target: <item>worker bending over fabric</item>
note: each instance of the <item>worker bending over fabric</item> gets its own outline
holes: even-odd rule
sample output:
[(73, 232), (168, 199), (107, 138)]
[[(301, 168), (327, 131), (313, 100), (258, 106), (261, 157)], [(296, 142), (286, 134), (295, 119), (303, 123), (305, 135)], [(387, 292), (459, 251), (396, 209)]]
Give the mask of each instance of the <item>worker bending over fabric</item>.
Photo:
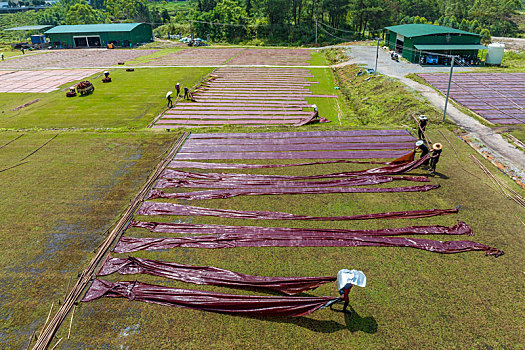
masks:
[[(425, 141), (419, 140), (415, 143), (415, 152), (421, 151), (421, 155), (420, 158), (422, 158), (429, 153), (429, 149), (424, 142)], [(427, 166), (429, 165), (429, 160), (426, 160), (423, 164)]]
[(421, 140), (426, 140), (424, 133), (425, 133), (428, 120), (426, 116), (425, 115), (421, 115), (420, 117), (419, 115), (418, 128), (418, 138)]
[(437, 163), (438, 163), (442, 150), (442, 145), (439, 143), (435, 143), (432, 148), (432, 153), (430, 157), (430, 173), (432, 174), (435, 172)]
[(319, 119), (318, 109), (316, 104), (313, 104), (312, 107), (314, 110), (313, 120), (314, 119)]

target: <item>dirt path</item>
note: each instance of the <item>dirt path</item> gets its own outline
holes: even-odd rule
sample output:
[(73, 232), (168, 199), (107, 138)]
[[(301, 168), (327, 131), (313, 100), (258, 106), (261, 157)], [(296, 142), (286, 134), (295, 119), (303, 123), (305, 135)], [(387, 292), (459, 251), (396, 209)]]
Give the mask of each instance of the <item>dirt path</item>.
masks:
[(492, 37), (492, 41), (495, 42), (504, 43), (506, 47), (504, 47), (508, 50), (523, 51), (525, 50), (525, 38), (520, 38), (498, 37)]

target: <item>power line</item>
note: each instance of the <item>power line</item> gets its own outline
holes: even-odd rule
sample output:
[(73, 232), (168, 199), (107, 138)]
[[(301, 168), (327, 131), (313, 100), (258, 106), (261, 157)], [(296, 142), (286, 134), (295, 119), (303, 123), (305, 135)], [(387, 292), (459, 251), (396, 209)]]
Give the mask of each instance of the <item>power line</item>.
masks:
[[(336, 28), (322, 22), (317, 22), (320, 24), (331, 29), (347, 33), (357, 34), (361, 34), (361, 32), (359, 31), (352, 31), (341, 29)], [(382, 29), (377, 29), (372, 31), (368, 30), (369, 34), (370, 33), (380, 32), (384, 30)]]
[(347, 39), (339, 37), (330, 33), (325, 29), (321, 26), (322, 27), (318, 27), (327, 34), (332, 37), (340, 40), (344, 42), (347, 42), (352, 40), (354, 39)]

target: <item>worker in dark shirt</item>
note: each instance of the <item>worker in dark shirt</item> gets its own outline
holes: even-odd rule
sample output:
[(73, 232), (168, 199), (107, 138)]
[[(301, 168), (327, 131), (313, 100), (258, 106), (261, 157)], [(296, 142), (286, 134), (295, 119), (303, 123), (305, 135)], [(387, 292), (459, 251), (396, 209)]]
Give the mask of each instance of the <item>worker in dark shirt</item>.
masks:
[(184, 87), (184, 98), (185, 100), (189, 99), (189, 89), (186, 87)]
[(171, 96), (172, 92), (170, 91), (169, 91), (166, 96), (167, 102), (168, 100), (168, 104), (167, 106), (168, 108), (172, 108), (173, 104), (172, 98)]
[[(415, 150), (416, 152), (420, 151), (421, 153), (420, 159), (421, 158), (422, 158), (429, 153), (429, 149), (424, 142), (425, 141), (419, 140), (415, 143)], [(429, 160), (426, 160), (423, 164), (428, 166), (429, 162)]]
[(177, 98), (180, 94), (180, 83), (178, 83), (175, 85), (176, 93)]
[(437, 163), (438, 163), (442, 150), (442, 145), (439, 143), (435, 143), (432, 148), (432, 153), (430, 157), (430, 173), (432, 174), (435, 172)]
[(425, 115), (421, 115), (418, 119), (418, 138), (421, 140), (426, 140), (424, 133), (425, 133), (428, 120), (426, 116)]

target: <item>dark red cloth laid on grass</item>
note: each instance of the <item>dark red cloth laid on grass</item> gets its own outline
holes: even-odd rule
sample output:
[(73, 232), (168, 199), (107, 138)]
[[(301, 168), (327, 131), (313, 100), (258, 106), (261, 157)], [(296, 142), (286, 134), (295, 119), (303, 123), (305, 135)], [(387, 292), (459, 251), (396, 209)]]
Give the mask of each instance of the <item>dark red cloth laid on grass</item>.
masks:
[(158, 190), (151, 190), (147, 199), (166, 198), (193, 200), (216, 199), (222, 199), (248, 195), (252, 196), (263, 195), (319, 194), (344, 193), (383, 193), (406, 192), (424, 192), (439, 188), (439, 185), (426, 185), (422, 186), (390, 187), (339, 187), (317, 188), (265, 188), (235, 189), (228, 189), (212, 190), (172, 193), (168, 193)]
[(388, 165), (383, 167), (368, 169), (360, 171), (345, 172), (328, 174), (304, 176), (272, 175), (246, 174), (216, 173), (196, 173), (170, 169), (166, 169), (161, 175), (161, 178), (168, 179), (174, 179), (185, 180), (190, 179), (213, 180), (235, 179), (236, 180), (307, 180), (352, 177), (370, 175), (393, 175), (402, 174), (415, 169), (422, 165), (429, 157), (427, 154), (426, 156), (414, 161), (405, 163)]
[(272, 277), (249, 275), (209, 266), (198, 266), (178, 264), (173, 262), (160, 261), (130, 257), (126, 258), (113, 258), (109, 257), (105, 262), (97, 275), (104, 276), (117, 272), (121, 274), (146, 274), (163, 277), (194, 284), (241, 288), (247, 288), (268, 289), (290, 295), (296, 294), (315, 289), (319, 286), (336, 280), (336, 276), (312, 277)]
[(373, 136), (411, 135), (406, 129), (394, 129), (390, 130), (380, 129), (374, 130), (370, 129), (368, 130), (348, 130), (326, 131), (291, 132), (271, 132), (249, 133), (192, 133), (189, 137), (190, 140), (197, 139), (217, 139), (228, 138), (232, 139), (241, 138), (255, 139), (262, 138), (282, 138), (305, 137), (324, 137), (357, 136)]
[(144, 228), (152, 232), (161, 233), (186, 234), (255, 234), (259, 233), (272, 234), (292, 234), (296, 233), (300, 235), (307, 233), (316, 234), (330, 233), (355, 236), (355, 235), (374, 236), (419, 235), (439, 235), (443, 234), (450, 235), (473, 235), (471, 227), (467, 224), (460, 221), (454, 226), (450, 227), (438, 225), (422, 226), (414, 226), (397, 228), (370, 230), (329, 229), (292, 228), (282, 227), (242, 226), (236, 226), (205, 224), (177, 223), (149, 222), (144, 222), (132, 221), (130, 226)]
[[(218, 140), (210, 139), (192, 139), (191, 137), (184, 143), (184, 147), (191, 148), (196, 150), (200, 147), (218, 144), (223, 145), (294, 145), (301, 144), (318, 145), (318, 149), (330, 149), (330, 146), (336, 144), (352, 144), (356, 143), (379, 144), (394, 142), (394, 143), (403, 142), (411, 142), (412, 146), (416, 140), (413, 136), (407, 135), (399, 135), (395, 136), (373, 136), (329, 137), (309, 137), (287, 138), (246, 139), (222, 139)], [(240, 112), (259, 113), (261, 111), (267, 114), (273, 114), (285, 112), (290, 114), (303, 113), (308, 113), (310, 112), (302, 112), (302, 108), (296, 107), (292, 109), (267, 109), (256, 107), (247, 107), (237, 110), (228, 111), (231, 115)], [(198, 111), (202, 110), (206, 113), (212, 113), (223, 114), (225, 109), (223, 106), (218, 112), (216, 107), (204, 107)], [(179, 111), (175, 108), (168, 113), (174, 113)], [(191, 111), (188, 109), (180, 109), (181, 111)], [(191, 110), (194, 114), (197, 111)]]
[[(355, 151), (302, 151), (280, 152), (199, 152), (192, 152), (190, 153), (180, 152), (176, 154), (175, 159), (180, 160), (246, 160), (250, 159), (257, 160), (293, 160), (306, 159), (310, 160), (317, 159), (375, 159), (397, 159), (404, 156), (408, 150), (377, 150)], [(226, 121), (204, 122), (192, 120), (184, 121), (186, 125), (208, 124), (207, 125), (222, 123), (225, 124), (248, 124), (244, 121), (236, 121), (238, 122)], [(269, 120), (262, 123), (284, 124), (277, 120), (273, 121)], [(169, 120), (166, 124), (172, 124)], [(250, 124), (257, 124), (255, 121)]]
[(370, 219), (406, 219), (430, 217), (458, 213), (459, 208), (449, 209), (433, 209), (409, 211), (393, 212), (378, 213), (344, 216), (326, 217), (301, 215), (279, 212), (257, 211), (248, 211), (224, 209), (216, 209), (162, 202), (150, 202), (148, 201), (143, 203), (137, 212), (137, 215), (166, 215), (189, 216), (209, 216), (229, 218), (251, 219), (264, 220), (300, 220), (323, 221), (369, 220)]
[(317, 310), (326, 307), (339, 300), (339, 298), (327, 297), (256, 296), (252, 295), (235, 295), (196, 290), (172, 288), (158, 285), (152, 285), (139, 282), (124, 281), (112, 283), (104, 280), (96, 279), (91, 286), (82, 301), (87, 302), (103, 297), (126, 298), (130, 300), (139, 301), (169, 306), (174, 306), (206, 311), (238, 315), (295, 317), (308, 315)]
[[(193, 146), (184, 145), (180, 151), (183, 153), (222, 152), (266, 152), (293, 151), (350, 150), (407, 150), (414, 147), (414, 141), (409, 142), (394, 142), (372, 143), (331, 143), (283, 144), (269, 144), (263, 143), (247, 145), (242, 144), (238, 145), (234, 144), (230, 145), (216, 144), (200, 144)], [(169, 119), (184, 119), (188, 118), (199, 119), (248, 119), (291, 120), (303, 117), (300, 115), (282, 115), (284, 114), (268, 115), (207, 115), (203, 116), (198, 112), (194, 114), (180, 114), (169, 116)]]
[(271, 168), (275, 168), (299, 166), (319, 165), (326, 164), (351, 163), (362, 164), (391, 164), (388, 162), (361, 161), (341, 160), (317, 162), (300, 163), (284, 164), (258, 164), (226, 163), (211, 163), (203, 162), (183, 161), (179, 161), (175, 160), (170, 162), (168, 166), (170, 168), (184, 168), (207, 169), (248, 169)]
[(424, 176), (397, 176), (399, 177), (376, 175), (364, 176), (342, 179), (323, 181), (293, 181), (271, 180), (239, 180), (233, 179), (215, 180), (191, 180), (169, 179), (162, 179), (158, 180), (154, 187), (157, 188), (177, 188), (181, 187), (188, 188), (227, 189), (235, 189), (252, 188), (256, 187), (261, 188), (273, 187), (286, 188), (323, 187), (354, 186), (372, 185), (391, 182), (397, 180), (420, 182), (429, 182), (428, 178)]
[(500, 256), (503, 252), (489, 246), (470, 241), (443, 241), (415, 238), (354, 235), (327, 232), (321, 233), (312, 233), (308, 232), (300, 235), (298, 233), (288, 234), (281, 233), (277, 234), (268, 234), (263, 232), (255, 234), (231, 234), (209, 235), (199, 235), (188, 237), (148, 238), (121, 237), (114, 250), (117, 253), (128, 253), (143, 250), (154, 250), (178, 248), (206, 248), (211, 249), (245, 247), (352, 247), (367, 246), (390, 247), (410, 247), (440, 253), (457, 253), (469, 251), (483, 251), (488, 255)]

